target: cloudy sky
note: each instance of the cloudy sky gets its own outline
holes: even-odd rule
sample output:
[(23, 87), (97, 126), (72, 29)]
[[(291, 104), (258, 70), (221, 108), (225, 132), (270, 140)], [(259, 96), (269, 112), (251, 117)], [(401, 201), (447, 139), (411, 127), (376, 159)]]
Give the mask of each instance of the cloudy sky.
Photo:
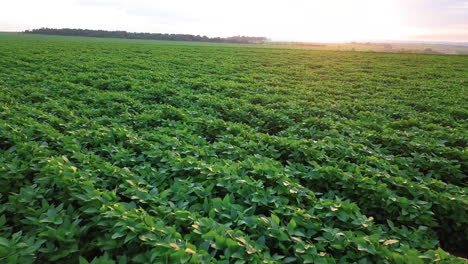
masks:
[(321, 41), (402, 40), (453, 41), (468, 42), (468, 0), (283, 0), (132, 0), (3, 0), (0, 4), (0, 31), (19, 31), (41, 27), (102, 29), (109, 30), (123, 30), (136, 32), (183, 33), (222, 37), (236, 35), (266, 36), (274, 40)]

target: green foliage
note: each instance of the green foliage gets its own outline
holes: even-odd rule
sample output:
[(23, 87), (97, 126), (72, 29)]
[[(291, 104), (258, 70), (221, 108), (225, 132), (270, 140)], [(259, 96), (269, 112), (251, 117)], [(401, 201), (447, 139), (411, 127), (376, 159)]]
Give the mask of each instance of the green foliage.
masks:
[(206, 42), (229, 43), (262, 43), (268, 40), (266, 37), (259, 37), (237, 36), (224, 38), (216, 37), (211, 37), (197, 35), (183, 34), (173, 34), (151, 33), (138, 33), (122, 31), (88, 30), (90, 29), (77, 29), (63, 28), (59, 29), (51, 28), (38, 28), (40, 29), (27, 30), (23, 33), (32, 34), (59, 35), (66, 36), (81, 36), (88, 37), (111, 38), (133, 39), (156, 40), (188, 41), (201, 41)]
[(0, 39), (0, 259), (2, 263), (255, 263), (461, 263), (466, 261), (447, 253), (462, 250), (467, 243), (468, 203), (466, 198), (468, 91), (468, 60), (463, 56), (413, 55), (316, 51), (157, 43), (52, 39), (20, 39), (13, 36)]

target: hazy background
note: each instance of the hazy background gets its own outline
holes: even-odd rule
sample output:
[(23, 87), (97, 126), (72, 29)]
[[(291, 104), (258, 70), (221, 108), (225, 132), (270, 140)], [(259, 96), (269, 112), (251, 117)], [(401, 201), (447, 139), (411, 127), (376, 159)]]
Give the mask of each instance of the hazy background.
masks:
[(237, 35), (266, 36), (273, 40), (286, 41), (344, 42), (353, 41), (386, 40), (448, 41), (468, 42), (468, 1), (464, 0), (352, 0), (238, 0), (234, 1), (216, 0), (172, 0), (168, 1), (130, 0), (4, 0), (0, 5), (0, 31), (21, 31), (40, 27), (101, 29), (108, 30), (122, 30), (138, 32), (181, 33), (223, 37)]

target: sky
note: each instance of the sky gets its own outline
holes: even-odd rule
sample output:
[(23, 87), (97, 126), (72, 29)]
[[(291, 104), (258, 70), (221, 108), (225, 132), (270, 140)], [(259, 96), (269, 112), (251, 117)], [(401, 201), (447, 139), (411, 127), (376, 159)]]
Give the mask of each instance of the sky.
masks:
[(468, 0), (228, 0), (49, 0), (2, 0), (0, 4), (0, 31), (21, 31), (40, 27), (121, 30), (136, 32), (167, 33), (182, 33), (215, 37), (222, 37), (238, 35), (263, 36), (279, 41), (343, 42), (377, 40), (451, 41), (456, 42), (468, 42)]

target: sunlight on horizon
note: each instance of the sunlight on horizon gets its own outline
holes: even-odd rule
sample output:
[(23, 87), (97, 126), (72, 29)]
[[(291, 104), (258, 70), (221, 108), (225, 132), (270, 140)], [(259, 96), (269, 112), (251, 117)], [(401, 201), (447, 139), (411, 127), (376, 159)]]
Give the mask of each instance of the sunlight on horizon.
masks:
[[(392, 1), (384, 0), (378, 2), (371, 0), (362, 0), (358, 3), (349, 1), (341, 1), (339, 9), (333, 1), (312, 3), (304, 1), (305, 8), (289, 15), (286, 19), (295, 22), (300, 26), (293, 28), (289, 28), (281, 32), (271, 32), (271, 35), (285, 36), (290, 39), (297, 40), (303, 39), (307, 35), (308, 41), (325, 42), (342, 42), (363, 40), (370, 39), (392, 39), (399, 40), (404, 38), (410, 32), (403, 24), (401, 16), (396, 7)], [(320, 12), (312, 16), (306, 16), (310, 10), (320, 10)]]

